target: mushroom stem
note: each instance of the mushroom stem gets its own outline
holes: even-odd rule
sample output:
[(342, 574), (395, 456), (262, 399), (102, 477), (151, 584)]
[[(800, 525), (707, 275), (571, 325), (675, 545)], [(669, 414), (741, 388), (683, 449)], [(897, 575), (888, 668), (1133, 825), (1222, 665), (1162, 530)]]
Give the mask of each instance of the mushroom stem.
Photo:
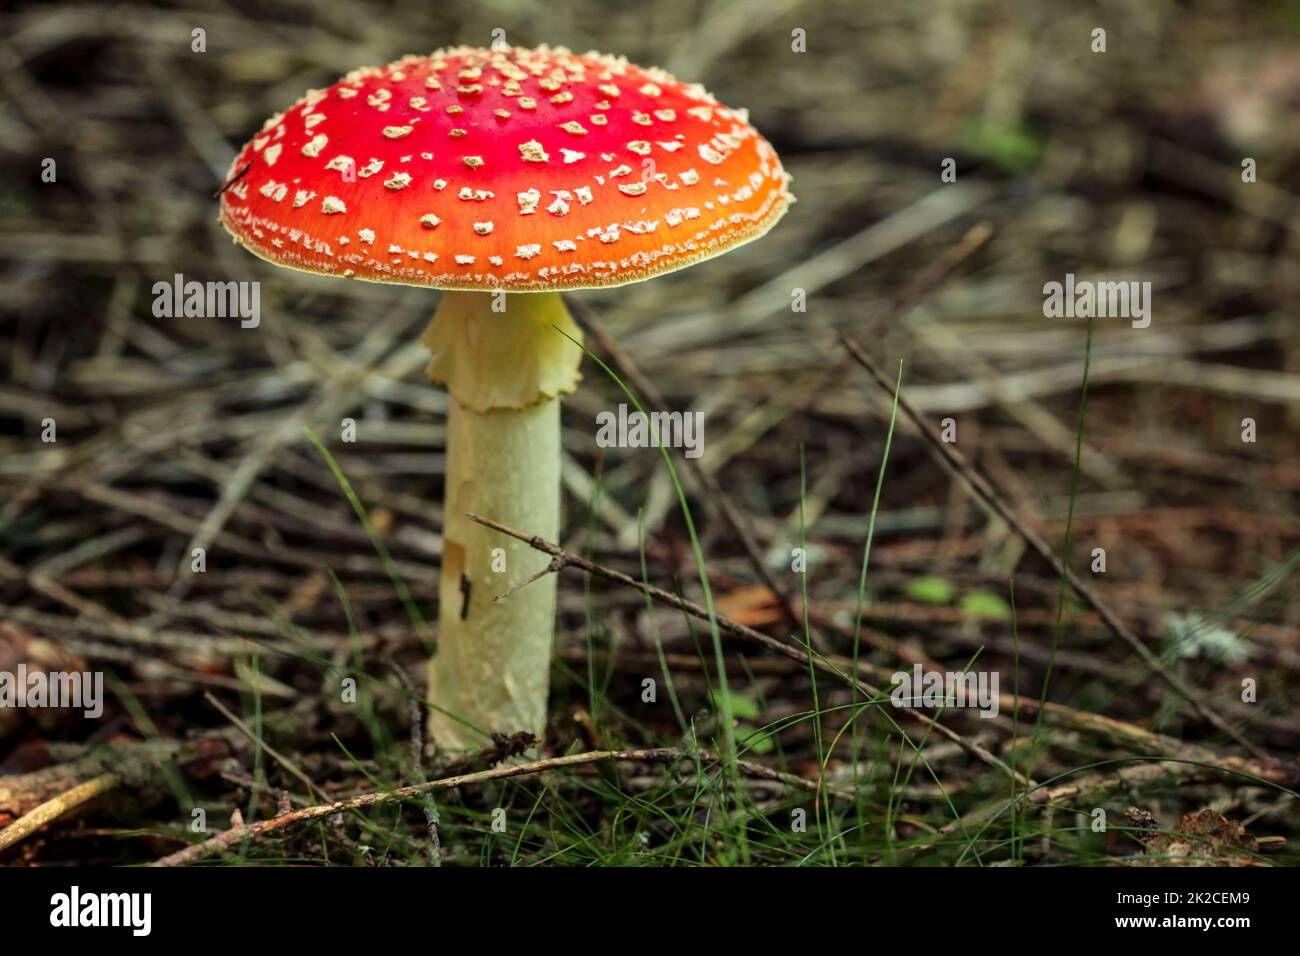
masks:
[(428, 373), (449, 388), (443, 549), (437, 651), (429, 666), (430, 734), (443, 752), (463, 752), (485, 746), (491, 732), (544, 734), (556, 605), (556, 575), (544, 574), (499, 602), (495, 599), (546, 568), (547, 556), (466, 518), (471, 511), (554, 541), (560, 532), (561, 431), (559, 395), (576, 388), (581, 349), (557, 330), (582, 340), (559, 294), (509, 295), (495, 300), (505, 311), (494, 311), (492, 293), (447, 292), (422, 340), (434, 355)]

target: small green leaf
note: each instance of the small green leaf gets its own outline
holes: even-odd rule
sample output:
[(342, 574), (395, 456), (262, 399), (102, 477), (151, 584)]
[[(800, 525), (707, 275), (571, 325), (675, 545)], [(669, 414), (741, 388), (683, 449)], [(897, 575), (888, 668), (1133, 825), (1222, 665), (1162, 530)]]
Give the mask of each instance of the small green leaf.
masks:
[(968, 615), (998, 619), (1009, 619), (1011, 615), (1010, 606), (999, 596), (989, 591), (977, 590), (963, 596), (960, 603), (960, 609)]
[(714, 707), (718, 713), (722, 713), (722, 700), (724, 693), (731, 706), (731, 715), (738, 720), (754, 719), (758, 717), (760, 713), (759, 705), (752, 699), (733, 692), (723, 691), (716, 689), (709, 694)]
[(915, 579), (908, 583), (906, 590), (909, 596), (924, 603), (938, 605), (949, 603), (953, 598), (955, 590), (952, 584), (942, 578), (930, 576)]
[(1042, 151), (1043, 139), (1027, 125), (990, 122), (980, 119), (974, 119), (965, 126), (960, 135), (960, 141), (963, 148), (971, 153), (990, 160), (1007, 170), (1013, 172), (1021, 171), (1035, 165)]

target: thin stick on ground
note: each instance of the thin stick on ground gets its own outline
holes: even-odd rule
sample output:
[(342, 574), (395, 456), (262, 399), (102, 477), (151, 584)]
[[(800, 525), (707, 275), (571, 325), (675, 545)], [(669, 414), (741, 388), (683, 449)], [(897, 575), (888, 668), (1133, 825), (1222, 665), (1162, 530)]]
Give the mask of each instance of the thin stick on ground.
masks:
[(325, 795), (304, 772), (288, 758), (275, 749), (235, 714), (222, 704), (211, 692), (204, 691), (204, 699), (216, 709), (242, 734), (252, 743), (260, 748), (277, 762), (288, 772), (304, 784), (308, 792), (321, 799)]
[[(425, 722), (425, 708), (418, 690), (404, 668), (390, 654), (386, 660), (408, 697), (408, 707), (410, 734), (408, 749), (408, 758), (410, 765), (410, 775), (408, 779), (418, 780), (425, 776), (424, 726)], [(427, 794), (422, 801), (422, 808), (425, 818), (429, 843), (427, 853), (429, 866), (440, 867), (442, 862), (441, 837), (439, 828), (440, 818), (434, 800)]]
[(122, 782), (122, 778), (116, 773), (105, 773), (72, 788), (39, 805), (0, 832), (0, 852), (6, 850), (50, 823), (55, 821), (98, 796), (116, 789)]
[[(983, 476), (976, 472), (959, 451), (941, 439), (921, 414), (901, 393), (897, 403), (929, 445), (973, 493), (1021, 536), (1037, 554), (1051, 566), (1097, 613), (1108, 629), (1133, 649), (1149, 668), (1177, 693), (1202, 717), (1241, 746), (1259, 758), (1267, 756), (1266, 752), (1250, 741), (1203, 701), (1183, 679), (1170, 671), (1128, 626), (1123, 623), (1093, 589), (1060, 560), (1045, 541), (1022, 521)], [(892, 396), (896, 387), (872, 361), (861, 345), (848, 336), (842, 336), (842, 342), (849, 353), (868, 372), (878, 385)]]
[[(445, 791), (491, 781), (550, 772), (574, 767), (613, 762), (673, 763), (679, 759), (701, 760), (711, 764), (721, 763), (718, 755), (705, 751), (697, 754), (678, 748), (651, 748), (613, 751), (593, 751), (502, 766), (386, 791), (373, 792), (329, 803), (307, 807), (252, 824), (237, 823), (223, 833), (154, 861), (151, 866), (168, 867), (189, 865), (212, 854), (226, 850), (245, 840), (253, 840), (307, 822), (341, 813), (409, 799), (438, 791)], [(854, 799), (852, 792), (837, 790), (822, 791), (817, 782), (780, 772), (749, 761), (739, 760), (738, 767), (751, 776), (799, 787), (812, 792), (827, 792), (847, 800)]]

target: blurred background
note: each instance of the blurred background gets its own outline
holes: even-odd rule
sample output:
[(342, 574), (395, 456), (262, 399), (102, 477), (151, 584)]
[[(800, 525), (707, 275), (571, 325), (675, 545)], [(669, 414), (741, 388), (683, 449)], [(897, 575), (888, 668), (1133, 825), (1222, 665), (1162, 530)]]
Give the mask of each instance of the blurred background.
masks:
[[(344, 664), (421, 685), (423, 651), (377, 553), (303, 427), (315, 429), (353, 484), (417, 601), (436, 620), (445, 395), (424, 381), (418, 336), (437, 302), (432, 291), (334, 280), (273, 268), (233, 245), (216, 221), (216, 199), (232, 158), (268, 116), (351, 69), (455, 44), (542, 43), (617, 53), (704, 84), (726, 105), (743, 108), (781, 155), (799, 201), (771, 234), (723, 257), (647, 283), (577, 295), (671, 408), (706, 412), (704, 468), (728, 494), (776, 578), (791, 583), (790, 552), (807, 535), (809, 592), (827, 649), (846, 653), (891, 400), (846, 354), (840, 335), (855, 337), (933, 425), (953, 418), (959, 450), (1056, 549), (1071, 517), (1071, 565), (1086, 574), (1095, 548), (1107, 549), (1106, 573), (1089, 577), (1149, 648), (1281, 767), (1294, 768), (1300, 739), (1300, 602), (1295, 594), (1300, 525), (1300, 4), (1293, 2), (980, 2), (976, 0), (704, 0), (396, 3), (195, 1), (183, 4), (6, 4), (0, 32), (0, 670), (22, 660), (110, 670), (116, 691), (103, 720), (0, 710), (0, 773), (28, 774), (113, 742), (191, 740), (229, 724), (204, 695), (297, 715), (279, 742), (327, 792), (352, 792), (359, 779), (328, 741), (374, 735), (330, 694), (327, 676)], [(1052, 571), (1007, 523), (980, 506), (900, 417), (875, 518), (863, 655), (889, 670), (921, 659), (959, 667), (976, 655), (1036, 699), (1054, 661), (1049, 699), (1175, 740), (1247, 755), (1184, 705), (1086, 607), (1064, 597)], [(671, 654), (685, 711), (708, 718), (707, 670), (681, 617), (647, 612), (642, 594), (563, 575), (552, 746), (658, 740), (679, 732), (670, 711), (631, 718), (642, 674), (657, 673), (654, 631)], [(692, 553), (667, 472), (655, 450), (595, 448), (594, 416), (622, 399), (591, 362), (582, 389), (566, 403), (566, 546), (639, 577), (642, 535), (650, 579), (695, 596)], [(721, 611), (777, 635), (792, 631), (710, 494), (694, 482), (691, 499)], [(1206, 805), (1272, 835), (1300, 832), (1294, 800), (1264, 788), (1178, 777), (1129, 798), (1169, 824)], [(1151, 327), (1098, 318), (1090, 342), (1086, 409), (1078, 435), (1087, 322), (1043, 317), (1043, 285), (1069, 274), (1152, 283)], [(151, 286), (179, 272), (188, 279), (261, 281), (261, 327), (242, 330), (236, 320), (153, 317)], [(756, 726), (807, 709), (807, 678), (759, 655), (737, 671)], [(155, 831), (133, 842), (47, 839), (24, 851), (40, 858), (115, 860), (175, 848), (164, 832), (182, 800), (141, 800)], [(256, 778), (234, 738), (214, 755), (173, 755), (216, 805), (250, 800)], [(1126, 745), (1073, 729), (1036, 757), (1039, 778)], [(1002, 753), (1011, 715), (955, 722)], [(780, 735), (783, 765), (809, 767), (807, 723)], [(402, 696), (375, 692), (380, 724), (406, 733)], [(934, 759), (952, 783), (975, 773), (959, 750)], [(189, 574), (189, 554), (207, 548), (207, 572)], [(340, 420), (359, 422), (357, 443), (340, 441)], [(1243, 678), (1260, 682), (1256, 703), (1240, 701)], [(919, 818), (934, 794), (911, 794)]]

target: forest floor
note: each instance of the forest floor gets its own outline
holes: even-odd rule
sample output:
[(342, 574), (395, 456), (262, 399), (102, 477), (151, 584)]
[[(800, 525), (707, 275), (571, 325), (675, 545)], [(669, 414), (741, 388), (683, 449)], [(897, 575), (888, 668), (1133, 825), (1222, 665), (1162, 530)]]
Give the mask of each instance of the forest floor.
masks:
[[(553, 4), (506, 20), (511, 41), (607, 49), (705, 83), (725, 104), (745, 107), (790, 170), (798, 203), (770, 235), (727, 256), (655, 281), (573, 296), (590, 347), (650, 405), (705, 412), (707, 454), (672, 460), (686, 496), (655, 449), (598, 449), (592, 421), (625, 398), (594, 361), (565, 408), (565, 551), (583, 560), (561, 569), (549, 731), (541, 742), (508, 735), (474, 759), (446, 761), (422, 734), (426, 646), (410, 611), (436, 622), (446, 394), (425, 380), (419, 336), (437, 300), (430, 290), (329, 280), (270, 267), (229, 243), (213, 200), (235, 151), (275, 111), (354, 67), (458, 42), (489, 43), (498, 17), (472, 3), (407, 6), (288, 0), (277, 4), (22, 6), (0, 15), (0, 293), (0, 670), (102, 671), (108, 681), (103, 715), (0, 708), (0, 828), (0, 863), (48, 866), (153, 862), (504, 865), (1294, 865), (1300, 857), (1300, 125), (1300, 20), (1286, 4), (1152, 3), (1085, 6), (819, 1), (693, 5)], [(256, 335), (224, 320), (154, 318), (151, 287), (174, 276), (260, 279), (263, 321)], [(1045, 317), (1043, 286), (1071, 274), (1151, 282), (1151, 324)], [(918, 668), (999, 678), (987, 711), (893, 707), (894, 675)], [(40, 182), (42, 158), (58, 158), (58, 185)], [(1106, 53), (1090, 50), (1095, 26), (1110, 26)], [(791, 52), (793, 29), (806, 30), (810, 54)], [(193, 28), (206, 29), (207, 52), (191, 51)], [(699, 617), (707, 578), (717, 610)]]

